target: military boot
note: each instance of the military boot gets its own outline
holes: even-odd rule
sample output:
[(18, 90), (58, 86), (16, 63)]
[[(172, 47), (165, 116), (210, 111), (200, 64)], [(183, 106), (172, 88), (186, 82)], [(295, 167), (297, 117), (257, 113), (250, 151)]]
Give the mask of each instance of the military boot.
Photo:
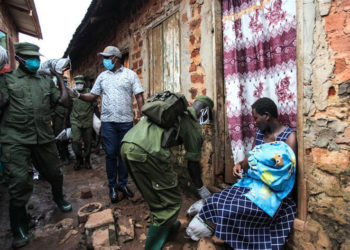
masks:
[(168, 226), (155, 226), (152, 224), (151, 224), (148, 231), (145, 246), (145, 250), (161, 250), (167, 239), (169, 235), (170, 231), (170, 227)]
[(62, 155), (63, 164), (65, 165), (69, 165), (70, 163), (70, 159), (68, 150), (63, 150)]
[(68, 212), (72, 210), (72, 205), (68, 201), (64, 200), (62, 188), (63, 187), (57, 188), (52, 187), (53, 199), (55, 203), (56, 203), (58, 207), (61, 211), (62, 212)]
[(12, 234), (13, 234), (12, 247), (15, 249), (22, 247), (28, 244), (29, 243), (28, 228), (28, 219), (25, 207), (17, 207), (10, 205), (10, 219)]
[(83, 159), (80, 157), (76, 156), (76, 161), (74, 165), (74, 170), (80, 170), (81, 168), (82, 162), (83, 164)]
[(90, 161), (90, 154), (86, 156), (85, 159), (85, 168), (87, 169), (91, 169), (92, 167)]

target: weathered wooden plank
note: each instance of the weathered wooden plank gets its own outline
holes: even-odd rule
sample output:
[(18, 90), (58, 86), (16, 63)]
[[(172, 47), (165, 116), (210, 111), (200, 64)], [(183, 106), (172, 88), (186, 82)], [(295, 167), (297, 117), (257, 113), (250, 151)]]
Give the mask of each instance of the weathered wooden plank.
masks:
[(163, 87), (162, 88), (163, 76), (163, 60), (162, 31), (162, 25), (159, 25), (152, 29), (152, 57), (153, 79), (153, 85), (151, 81), (151, 91), (152, 95), (157, 92), (162, 91)]
[(181, 92), (180, 79), (180, 41), (179, 18), (179, 14), (178, 12), (173, 15), (163, 22), (163, 90), (168, 90), (174, 92)]

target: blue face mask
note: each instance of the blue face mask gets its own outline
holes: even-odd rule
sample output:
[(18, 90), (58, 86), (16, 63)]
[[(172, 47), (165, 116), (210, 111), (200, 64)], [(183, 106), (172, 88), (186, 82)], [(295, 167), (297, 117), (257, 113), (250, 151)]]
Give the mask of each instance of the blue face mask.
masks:
[(67, 81), (64, 81), (64, 84), (67, 88), (68, 84)]
[(113, 62), (112, 64), (112, 59), (103, 59), (103, 63), (106, 69), (111, 70), (113, 70), (114, 66)]
[(39, 70), (40, 64), (40, 60), (36, 58), (32, 58), (25, 60), (25, 66), (28, 70), (29, 71), (33, 73), (37, 72), (38, 68)]

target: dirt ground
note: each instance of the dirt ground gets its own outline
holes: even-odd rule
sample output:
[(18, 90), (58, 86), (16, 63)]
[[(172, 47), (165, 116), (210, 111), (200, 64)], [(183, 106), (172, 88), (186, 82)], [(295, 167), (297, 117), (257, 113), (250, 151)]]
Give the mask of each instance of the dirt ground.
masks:
[[(133, 219), (135, 225), (135, 238), (125, 243), (120, 243), (121, 249), (144, 249), (145, 238), (150, 220), (148, 207), (142, 198), (135, 185), (129, 179), (129, 185), (135, 193), (135, 197), (132, 200), (124, 199), (115, 205), (110, 203), (108, 186), (105, 169), (104, 151), (100, 151), (99, 155), (92, 154), (92, 163), (93, 169), (90, 170), (84, 169), (74, 172), (72, 164), (63, 167), (64, 179), (64, 191), (66, 198), (73, 204), (73, 211), (64, 214), (59, 211), (52, 199), (50, 186), (46, 181), (42, 180), (35, 182), (33, 194), (27, 206), (27, 210), (31, 217), (31, 239), (29, 244), (21, 249), (25, 250), (50, 249), (60, 249), (64, 250), (83, 249), (88, 249), (83, 224), (79, 225), (77, 218), (77, 211), (84, 205), (91, 202), (101, 202), (104, 208), (112, 208), (119, 217), (126, 216)], [(6, 185), (0, 185), (0, 249), (11, 249), (11, 243), (12, 239), (9, 220), (8, 209), (8, 195)], [(184, 249), (197, 249), (197, 243), (185, 238), (184, 226), (180, 230), (171, 240), (167, 242), (163, 249), (173, 250)], [(186, 221), (186, 209), (197, 199), (193, 196), (189, 195), (183, 196), (183, 203), (179, 218)], [(86, 199), (81, 199), (81, 190), (90, 189), (92, 193), (92, 198)], [(56, 224), (66, 218), (73, 218), (73, 225)], [(79, 232), (66, 239), (63, 239), (67, 232), (73, 229)]]

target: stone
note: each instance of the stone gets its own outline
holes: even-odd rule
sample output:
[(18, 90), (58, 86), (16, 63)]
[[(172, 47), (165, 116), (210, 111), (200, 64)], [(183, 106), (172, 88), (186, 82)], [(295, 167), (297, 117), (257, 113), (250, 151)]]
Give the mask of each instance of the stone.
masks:
[(120, 242), (124, 242), (123, 243), (134, 239), (135, 236), (133, 218), (121, 217), (119, 218), (118, 219), (118, 224), (119, 228), (118, 235), (119, 236), (118, 238)]
[(66, 218), (62, 220), (55, 224), (55, 228), (60, 230), (64, 229), (63, 230), (71, 229), (73, 228), (74, 220), (71, 218)]
[(106, 225), (110, 224), (114, 224), (114, 218), (111, 209), (107, 209), (100, 212), (93, 213), (88, 216), (88, 219), (85, 225), (85, 228), (89, 230), (93, 229)]
[(336, 139), (336, 143), (341, 144), (350, 144), (350, 125), (344, 132), (344, 133), (337, 137), (339, 138)]
[(93, 202), (85, 205), (79, 209), (77, 214), (78, 216), (78, 222), (80, 223), (84, 223), (86, 222), (89, 215), (93, 213), (95, 213), (101, 210), (102, 206), (102, 204), (98, 202)]
[(94, 249), (101, 249), (105, 247), (106, 248), (110, 247), (109, 236), (109, 229), (107, 228), (102, 228), (104, 229), (99, 229), (93, 232), (92, 237), (92, 244)]
[(186, 228), (188, 226), (189, 222), (188, 218), (178, 218), (178, 220), (180, 223), (182, 228)]
[(136, 223), (135, 226), (137, 228), (142, 228), (144, 227), (140, 224)]
[(142, 233), (139, 237), (140, 242), (141, 241), (145, 241), (147, 237), (145, 233)]
[(327, 16), (329, 13), (331, 6), (332, 0), (321, 0), (317, 1), (319, 2), (319, 11), (321, 16)]
[(318, 233), (318, 238), (317, 245), (321, 246), (320, 247), (320, 249), (331, 249), (331, 245), (330, 240), (326, 233), (320, 230)]
[(216, 250), (216, 248), (211, 239), (209, 238), (201, 238), (199, 241), (197, 248), (197, 250)]
[(70, 230), (63, 238), (59, 243), (60, 244), (62, 244), (68, 240), (72, 235), (75, 235), (79, 232), (76, 230)]
[(335, 173), (340, 173), (346, 171), (348, 168), (349, 163), (350, 159), (350, 151), (343, 150), (335, 151), (328, 151), (327, 149), (319, 148), (313, 148), (312, 151), (312, 156), (313, 162), (319, 165), (318, 167), (324, 170)]
[(81, 189), (81, 194), (80, 198), (83, 199), (87, 199), (92, 198), (92, 193), (90, 189), (86, 188), (82, 190)]
[(182, 248), (182, 250), (192, 250), (193, 249), (191, 244), (189, 243), (185, 243)]

